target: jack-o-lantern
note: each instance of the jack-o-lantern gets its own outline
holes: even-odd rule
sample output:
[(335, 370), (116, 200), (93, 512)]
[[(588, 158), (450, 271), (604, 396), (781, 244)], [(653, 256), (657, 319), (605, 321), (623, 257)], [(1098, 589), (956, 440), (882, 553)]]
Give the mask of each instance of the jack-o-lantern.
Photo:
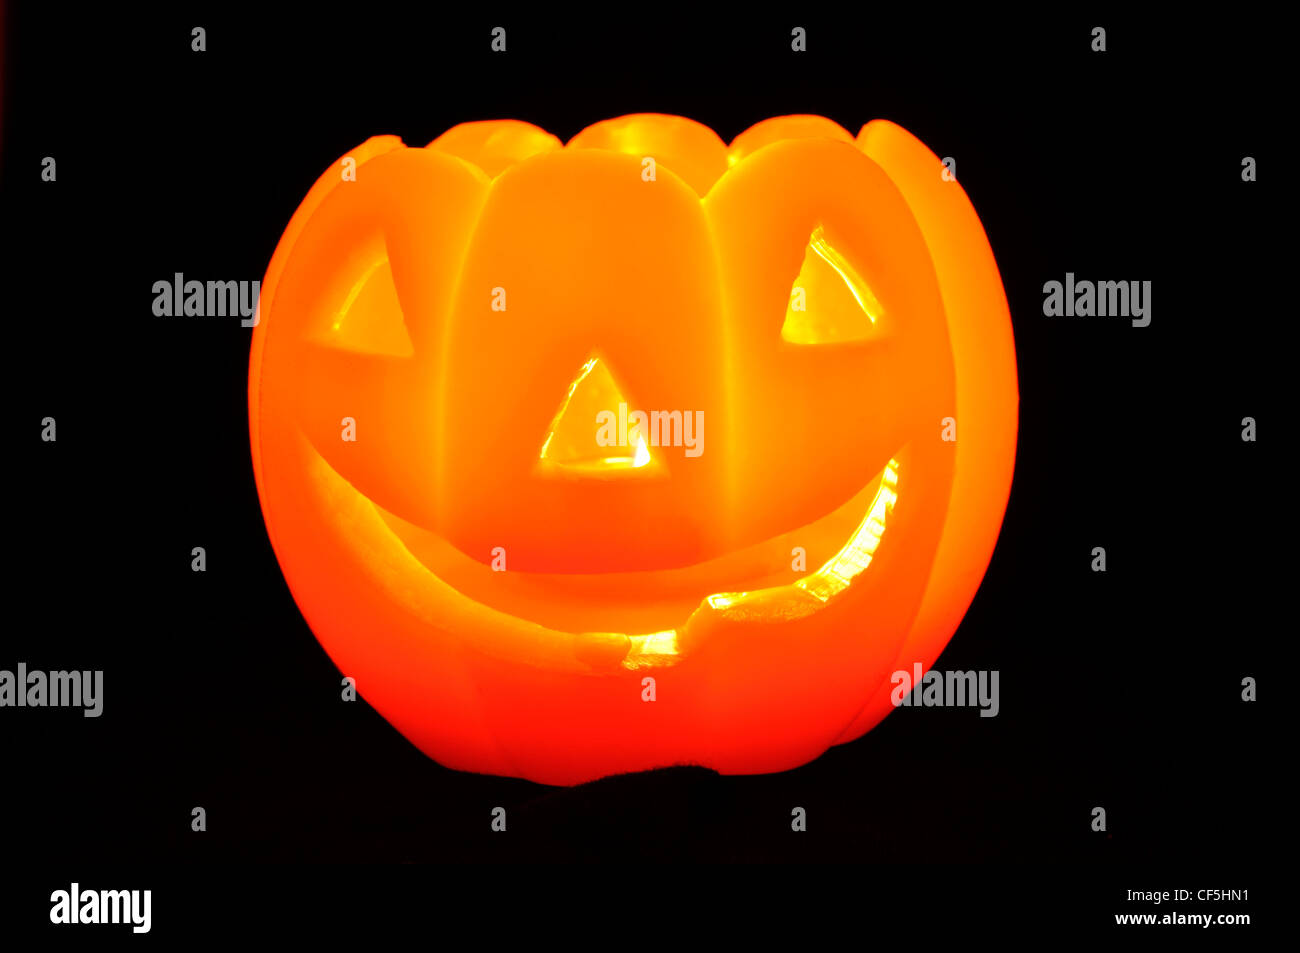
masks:
[(757, 124), (727, 146), (709, 128), (680, 117), (636, 115), (594, 124), (565, 144), (529, 123), (498, 121), (458, 125), (423, 149), (373, 137), (319, 179), (292, 219), (268, 268), (252, 350), (248, 401), (254, 469), (270, 539), (294, 597), (319, 641), (364, 698), (425, 753), (454, 768), (563, 784), (655, 766), (699, 763), (729, 774), (787, 770), (867, 731), (890, 711), (891, 674), (931, 665), (958, 625), (988, 565), (1008, 496), (1015, 450), (1018, 393), (1009, 312), (991, 249), (968, 197), (929, 150), (899, 126), (874, 120), (856, 138), (820, 116), (781, 117)]

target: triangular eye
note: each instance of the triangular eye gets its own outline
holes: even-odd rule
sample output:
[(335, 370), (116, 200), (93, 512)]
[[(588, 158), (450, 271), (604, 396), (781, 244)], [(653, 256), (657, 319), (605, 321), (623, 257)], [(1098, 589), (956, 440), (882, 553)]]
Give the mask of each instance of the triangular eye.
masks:
[(327, 320), (316, 336), (319, 342), (333, 348), (359, 353), (404, 357), (414, 356), (414, 349), (406, 327), (388, 259), (384, 256), (362, 271), (335, 311), (325, 316)]
[(593, 356), (581, 367), (561, 403), (539, 453), (542, 470), (559, 470), (598, 476), (649, 468), (652, 458), (643, 434), (632, 418), (633, 411), (605, 363)]
[(781, 337), (786, 342), (803, 345), (828, 344), (867, 340), (879, 334), (883, 310), (866, 282), (844, 255), (831, 246), (820, 224), (811, 234), (802, 267), (792, 286)]

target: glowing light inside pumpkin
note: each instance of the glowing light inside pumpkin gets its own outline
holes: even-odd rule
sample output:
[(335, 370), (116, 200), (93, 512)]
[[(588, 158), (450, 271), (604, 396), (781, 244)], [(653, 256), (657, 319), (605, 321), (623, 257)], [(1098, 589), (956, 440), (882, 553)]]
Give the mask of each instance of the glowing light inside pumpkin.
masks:
[[(784, 341), (804, 345), (867, 340), (884, 311), (867, 283), (843, 255), (830, 245), (820, 224), (811, 234), (802, 267), (794, 283), (781, 334)], [(856, 309), (842, 292), (848, 290)], [(796, 295), (802, 299), (796, 307)]]
[(646, 635), (638, 635), (630, 636), (631, 646), (621, 664), (624, 669), (638, 669), (664, 666), (676, 661), (679, 653), (677, 642), (678, 634), (676, 630), (667, 630)]
[[(898, 498), (898, 462), (892, 457), (882, 473), (880, 485), (866, 516), (847, 544), (818, 570), (794, 582), (794, 586), (800, 588), (824, 603), (848, 587), (853, 580), (868, 568), (884, 533), (888, 519)], [(707, 604), (714, 609), (725, 609), (754, 600), (769, 590), (758, 590), (754, 592), (717, 593), (707, 597)]]
[(816, 572), (796, 582), (796, 586), (805, 590), (823, 602), (848, 587), (852, 580), (868, 567), (884, 533), (887, 519), (897, 500), (898, 462), (892, 458), (884, 470), (880, 486), (868, 514), (850, 542)]
[(573, 471), (595, 472), (639, 469), (649, 464), (652, 458), (643, 435), (634, 427), (629, 427), (628, 436), (630, 454), (608, 454), (609, 448), (597, 443), (597, 414), (606, 412), (617, 415), (619, 407), (628, 403), (606, 365), (596, 356), (584, 363), (571, 384), (551, 424), (538, 458), (546, 465)]
[(396, 294), (389, 258), (383, 254), (362, 270), (359, 277), (352, 282), (338, 307), (334, 309), (326, 331), (324, 324), (309, 336), (316, 342), (338, 350), (356, 353), (408, 358), (414, 356), (414, 349), (402, 315), (401, 306)]
[[(885, 531), (888, 518), (898, 498), (898, 462), (892, 457), (883, 471), (879, 487), (867, 515), (847, 544), (818, 570), (794, 582), (793, 586), (805, 591), (823, 603), (848, 588), (852, 581), (869, 567)], [(677, 661), (677, 633), (675, 629), (646, 635), (630, 636), (632, 647), (622, 663), (623, 668), (637, 669), (670, 665)], [(749, 592), (716, 593), (708, 596), (705, 601), (712, 609), (721, 610), (755, 601), (776, 590), (768, 589)]]
[(739, 592), (737, 593), (728, 593), (714, 594), (707, 597), (707, 602), (712, 608), (719, 609), (727, 608), (739, 602), (750, 594), (747, 592)]
[(380, 266), (388, 264), (388, 259), (384, 257), (376, 261), (362, 273), (361, 277), (354, 283), (345, 299), (338, 309), (336, 317), (332, 325), (332, 330), (337, 331), (341, 329), (343, 320), (359, 296), (363, 288)]

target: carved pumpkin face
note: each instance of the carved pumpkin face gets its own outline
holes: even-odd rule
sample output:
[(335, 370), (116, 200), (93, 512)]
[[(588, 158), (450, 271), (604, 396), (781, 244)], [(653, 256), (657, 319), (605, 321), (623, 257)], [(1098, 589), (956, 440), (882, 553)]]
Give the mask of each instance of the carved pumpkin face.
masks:
[(1017, 389), (1009, 313), (989, 244), (966, 196), (927, 148), (895, 124), (874, 121), (855, 138), (822, 117), (784, 117), (757, 124), (727, 146), (710, 129), (680, 117), (637, 115), (595, 124), (565, 145), (533, 125), (508, 121), (461, 124), (420, 150), (387, 136), (369, 140), (315, 184), (288, 226), (268, 270), (252, 350), (249, 391), (253, 463), (270, 538), (295, 599), (322, 645), (368, 701), (424, 752), (451, 767), (562, 784), (662, 765), (697, 763), (731, 774), (786, 770), (866, 731), (888, 712), (891, 673), (931, 664), (958, 625), (989, 562), (1009, 490), (1015, 448)]

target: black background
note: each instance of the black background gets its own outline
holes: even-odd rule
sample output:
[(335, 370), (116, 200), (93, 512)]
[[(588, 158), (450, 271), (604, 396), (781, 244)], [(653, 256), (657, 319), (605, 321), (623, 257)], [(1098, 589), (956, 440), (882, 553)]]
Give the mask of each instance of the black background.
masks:
[[(6, 847), (84, 861), (614, 859), (1089, 862), (1124, 870), (1143, 862), (1204, 864), (1219, 886), (1272, 851), (1282, 749), (1277, 732), (1279, 647), (1287, 629), (1273, 611), (1285, 548), (1277, 470), (1289, 420), (1280, 413), (1284, 272), (1272, 225), (1287, 169), (1275, 136), (1281, 71), (1264, 22), (1142, 22), (1113, 12), (987, 19), (928, 6), (910, 20), (802, 8), (713, 19), (631, 4), (580, 15), (470, 15), (362, 5), (331, 12), (229, 14), (217, 6), (122, 14), (22, 4), (5, 19), (3, 202), (9, 471), (7, 621), (0, 636), (0, 667), (105, 670), (105, 714), (25, 709), (0, 711)], [(783, 775), (723, 778), (699, 768), (652, 772), (566, 789), (447, 771), (421, 754), (365, 704), (339, 702), (339, 675), (297, 612), (267, 540), (250, 468), (246, 405), (249, 332), (232, 319), (154, 318), (152, 283), (173, 276), (259, 280), (290, 216), (319, 173), (371, 134), (394, 133), (419, 146), (460, 121), (526, 119), (566, 139), (596, 120), (640, 110), (689, 115), (729, 139), (769, 115), (820, 112), (854, 132), (873, 117), (896, 121), (950, 157), (989, 234), (1012, 309), (1021, 383), (1017, 470), (1001, 538), (982, 587), (937, 668), (1001, 670), (1001, 715), (981, 720), (974, 709), (901, 709), (863, 738)], [(1070, 270), (1080, 278), (1153, 281), (1151, 324), (1042, 316), (1042, 284)], [(489, 52), (492, 26), (508, 27), (509, 53)], [(509, 833), (492, 834), (488, 811), (508, 808)], [(808, 53), (790, 52), (791, 26), (808, 28)], [(808, 809), (808, 833), (790, 832), (791, 806)], [(1108, 27), (1108, 52), (1090, 51), (1091, 26)], [(39, 420), (57, 417), (58, 443), (41, 443)], [(1241, 417), (1259, 420), (1259, 442), (1241, 442)], [(190, 572), (191, 547), (207, 547), (207, 573)], [(1241, 182), (1244, 155), (1258, 159), (1260, 182)], [(1240, 700), (1245, 675), (1260, 680), (1259, 702)], [(1108, 572), (1090, 572), (1092, 547), (1107, 548)], [(207, 28), (207, 52), (190, 51), (190, 28)], [(40, 181), (43, 156), (57, 157), (57, 183)], [(207, 832), (189, 830), (193, 805), (207, 809)], [(1091, 831), (1091, 809), (1107, 808), (1108, 832)]]

